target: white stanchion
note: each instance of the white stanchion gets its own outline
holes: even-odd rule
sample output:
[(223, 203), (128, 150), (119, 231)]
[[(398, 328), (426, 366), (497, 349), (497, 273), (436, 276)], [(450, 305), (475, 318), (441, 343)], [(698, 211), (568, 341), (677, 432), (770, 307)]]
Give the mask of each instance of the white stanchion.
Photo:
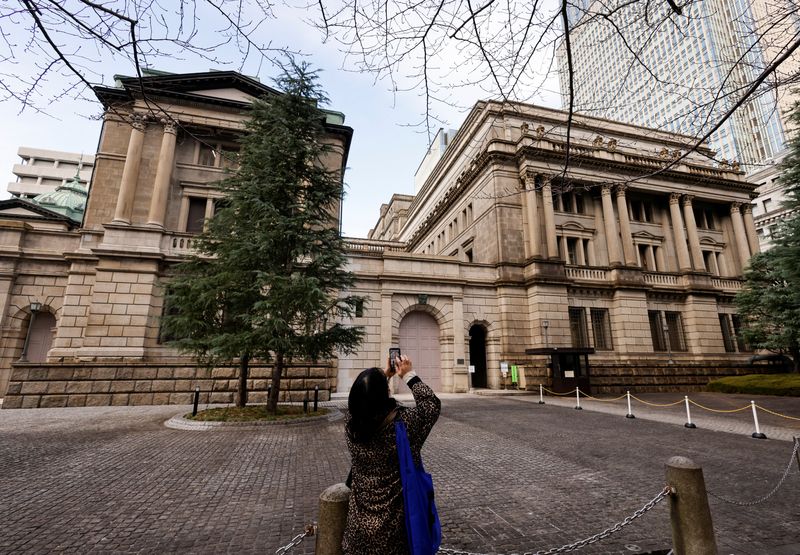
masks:
[(761, 432), (757, 415), (757, 410), (754, 401), (751, 400), (751, 405), (754, 422), (755, 427), (755, 431), (752, 435), (753, 438), (762, 439), (767, 439), (767, 436)]
[(684, 426), (687, 428), (691, 428), (692, 429), (696, 428), (696, 426), (691, 420), (690, 410), (688, 396), (685, 396), (685, 404), (687, 419), (687, 421)]
[(582, 410), (582, 408), (580, 405), (580, 391), (578, 387), (576, 387), (576, 404), (575, 409), (578, 410)]
[(544, 400), (543, 399), (543, 388), (542, 384), (539, 384), (539, 391), (540, 395), (539, 404), (545, 404)]
[(636, 417), (632, 414), (631, 405), (631, 399), (630, 392), (626, 390), (627, 404), (627, 411), (626, 418), (632, 419)]

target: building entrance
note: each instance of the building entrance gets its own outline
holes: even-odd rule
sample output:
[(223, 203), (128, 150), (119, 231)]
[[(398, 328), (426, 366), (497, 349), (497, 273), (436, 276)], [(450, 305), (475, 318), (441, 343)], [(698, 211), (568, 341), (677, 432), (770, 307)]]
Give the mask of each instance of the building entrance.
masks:
[(474, 367), (475, 372), (471, 374), (471, 387), (476, 388), (487, 388), (487, 382), (486, 340), (486, 332), (483, 326), (477, 324), (472, 326), (469, 331), (470, 340), (469, 341), (469, 364)]
[[(415, 311), (406, 315), (401, 322), (399, 328), (399, 346), (403, 354), (409, 356), (413, 364), (414, 369), (421, 379), (435, 391), (441, 391), (441, 359), (439, 326), (435, 319), (427, 313), (419, 311)], [(401, 388), (405, 388), (404, 384)], [(407, 387), (404, 391), (408, 391)]]
[(27, 362), (42, 362), (46, 361), (46, 356), (52, 345), (56, 321), (53, 315), (47, 312), (37, 312), (30, 329), (26, 355)]

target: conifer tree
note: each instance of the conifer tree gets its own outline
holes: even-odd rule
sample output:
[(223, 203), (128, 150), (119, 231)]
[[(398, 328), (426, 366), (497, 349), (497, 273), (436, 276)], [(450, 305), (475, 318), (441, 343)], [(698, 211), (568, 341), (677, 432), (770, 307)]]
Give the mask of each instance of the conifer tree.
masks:
[[(779, 227), (770, 250), (753, 256), (745, 273), (745, 283), (743, 289), (737, 296), (736, 301), (744, 324), (743, 336), (753, 347), (789, 355), (793, 361), (795, 371), (800, 373), (800, 133), (796, 132), (789, 144), (789, 152), (782, 164), (780, 181), (787, 191), (787, 197), (783, 207), (793, 212)], [(791, 118), (792, 122), (800, 129), (800, 103), (796, 103)]]
[(272, 363), (271, 392), (268, 402), (269, 411), (276, 412), (283, 371), (292, 360), (329, 359), (339, 353), (352, 353), (360, 341), (364, 330), (339, 323), (352, 315), (361, 298), (345, 294), (355, 278), (346, 269), (344, 246), (338, 227), (336, 208), (343, 192), (340, 169), (327, 169), (323, 162), (331, 147), (325, 143), (325, 114), (319, 109), (327, 100), (317, 83), (317, 76), (306, 64), (292, 64), (276, 82), (283, 93), (255, 100), (241, 145), (238, 170), (219, 185), (226, 198), (195, 244), (197, 255), (178, 265), (166, 294), (168, 310), (161, 325), (173, 344), (207, 364), (239, 362), (237, 406), (245, 406), (247, 399), (247, 377), (251, 359)]

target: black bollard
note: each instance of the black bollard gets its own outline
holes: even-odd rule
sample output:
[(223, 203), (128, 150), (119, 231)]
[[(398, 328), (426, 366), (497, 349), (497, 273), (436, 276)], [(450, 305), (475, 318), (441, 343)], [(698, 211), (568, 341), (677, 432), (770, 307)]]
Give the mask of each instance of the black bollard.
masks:
[(303, 401), (303, 411), (304, 413), (308, 413), (308, 401), (309, 401), (307, 392), (306, 391), (306, 396)]
[(271, 394), (272, 385), (270, 384), (267, 389), (267, 400), (266, 398), (265, 408), (267, 408), (268, 410)]
[(192, 416), (196, 416), (198, 411), (199, 398), (200, 394), (200, 387), (196, 386), (194, 394), (193, 407)]
[(320, 386), (316, 385), (315, 384), (314, 395), (314, 409), (313, 407), (314, 412), (317, 412), (318, 410), (319, 387)]

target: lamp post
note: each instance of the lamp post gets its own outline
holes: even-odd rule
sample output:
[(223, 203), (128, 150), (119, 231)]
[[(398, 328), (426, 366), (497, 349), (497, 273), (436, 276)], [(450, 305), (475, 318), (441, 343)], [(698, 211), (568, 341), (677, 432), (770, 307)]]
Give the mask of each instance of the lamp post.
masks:
[(33, 327), (35, 320), (36, 315), (41, 309), (42, 305), (38, 302), (33, 302), (30, 304), (31, 316), (27, 330), (22, 352), (19, 361), (22, 362), (27, 362), (27, 352), (30, 339), (31, 331)]
[(544, 332), (546, 348), (549, 348), (549, 341), (548, 332), (549, 324), (549, 320), (542, 320), (542, 325)]

